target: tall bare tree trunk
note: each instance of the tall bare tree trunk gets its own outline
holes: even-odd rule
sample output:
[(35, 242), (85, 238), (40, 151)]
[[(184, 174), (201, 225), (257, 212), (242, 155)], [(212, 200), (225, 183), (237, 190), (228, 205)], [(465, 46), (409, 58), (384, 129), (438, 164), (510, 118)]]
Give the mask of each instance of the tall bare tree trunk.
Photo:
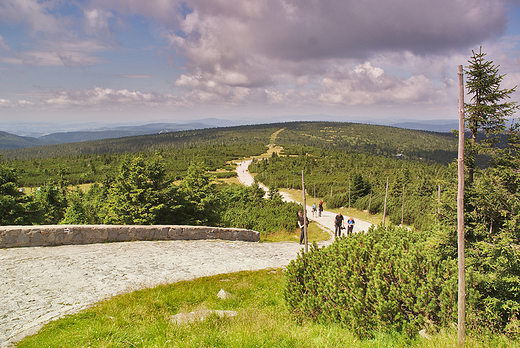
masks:
[(463, 347), (465, 342), (466, 333), (465, 316), (465, 273), (464, 230), (464, 128), (464, 95), (463, 74), (462, 65), (459, 65), (458, 69), (459, 91), (459, 135), (458, 158), (458, 184), (457, 207), (458, 237), (458, 317), (458, 343), (459, 347)]

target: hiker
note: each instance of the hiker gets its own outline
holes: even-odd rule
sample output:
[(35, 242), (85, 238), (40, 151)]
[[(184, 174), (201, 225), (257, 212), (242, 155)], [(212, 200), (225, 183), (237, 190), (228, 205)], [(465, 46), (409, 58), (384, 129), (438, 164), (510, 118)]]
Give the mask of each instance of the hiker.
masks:
[(317, 207), (315, 203), (312, 205), (313, 218), (314, 217), (316, 217), (317, 209)]
[(353, 229), (354, 227), (355, 221), (353, 217), (350, 217), (347, 221), (347, 236), (352, 233), (353, 233)]
[(319, 216), (320, 218), (323, 211), (323, 201), (321, 200), (320, 199), (318, 209)]
[(335, 238), (339, 238), (341, 235), (341, 229), (345, 229), (344, 218), (341, 213), (340, 211), (336, 216), (334, 221), (335, 225), (334, 234), (335, 232)]
[(301, 210), (299, 210), (298, 213), (298, 224), (300, 228), (301, 232), (300, 237), (300, 245), (302, 245), (304, 241), (305, 227), (306, 224), (308, 227), (309, 222), (308, 217), (305, 224), (304, 222), (304, 218), (303, 214)]

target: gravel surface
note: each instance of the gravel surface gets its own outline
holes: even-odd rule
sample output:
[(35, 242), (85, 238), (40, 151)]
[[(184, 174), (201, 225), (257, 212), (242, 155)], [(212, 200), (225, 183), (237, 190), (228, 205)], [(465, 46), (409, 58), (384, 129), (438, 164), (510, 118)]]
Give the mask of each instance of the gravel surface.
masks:
[(297, 243), (264, 243), (221, 241), (140, 241), (132, 242), (65, 246), (0, 249), (0, 291), (2, 298), (0, 305), (0, 346), (7, 347), (24, 337), (35, 333), (46, 323), (67, 314), (75, 313), (103, 299), (122, 293), (163, 284), (217, 274), (241, 271), (284, 267), (295, 257), (302, 247)]

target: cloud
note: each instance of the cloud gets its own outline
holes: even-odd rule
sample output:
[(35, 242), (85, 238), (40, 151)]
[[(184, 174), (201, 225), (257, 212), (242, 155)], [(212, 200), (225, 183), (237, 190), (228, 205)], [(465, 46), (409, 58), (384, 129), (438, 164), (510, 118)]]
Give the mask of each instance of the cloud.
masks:
[(125, 89), (119, 90), (98, 87), (88, 90), (87, 89), (75, 90), (54, 91), (54, 97), (41, 100), (46, 105), (60, 108), (81, 107), (93, 108), (102, 107), (131, 108), (136, 106), (151, 107), (159, 105), (170, 107), (174, 107), (179, 104), (179, 98), (169, 94), (163, 95), (155, 93), (144, 93), (137, 91), (130, 91)]
[(7, 52), (10, 52), (10, 48), (8, 46), (5, 42), (2, 36), (0, 34), (0, 49)]
[(398, 0), (391, 1), (379, 0), (347, 0), (343, 1), (327, 0), (318, 1), (308, 0), (275, 0), (267, 2), (261, 0), (243, 1), (239, 0), (221, 1), (195, 0), (188, 2), (195, 11), (187, 15), (182, 24), (187, 35), (196, 32), (201, 36), (194, 40), (215, 42), (217, 47), (256, 52), (273, 58), (296, 61), (301, 60), (352, 57), (364, 59), (374, 52), (407, 50), (417, 54), (426, 54), (455, 49), (496, 36), (504, 31), (507, 20), (504, 1), (470, 0), (440, 0), (436, 1)]
[(85, 33), (92, 35), (97, 35), (113, 40), (112, 33), (109, 24), (109, 20), (115, 16), (109, 11), (105, 11), (97, 9), (90, 9), (88, 10), (84, 10), (85, 26)]
[[(166, 31), (164, 35), (176, 52), (187, 59), (188, 72), (179, 77), (175, 85), (199, 94), (203, 100), (226, 96), (237, 97), (227, 89), (247, 88), (252, 91), (258, 88), (269, 89), (279, 100), (281, 91), (275, 91), (273, 87), (284, 85), (300, 86), (311, 83), (319, 84), (328, 91), (322, 93), (321, 101), (333, 104), (335, 100), (349, 104), (382, 102), (394, 96), (401, 100), (419, 99), (426, 100), (428, 92), (435, 88), (427, 78), (444, 79), (453, 68), (449, 57), (487, 39), (495, 38), (504, 32), (507, 21), (505, 1), (469, 0), (444, 0), (434, 1), (398, 0), (394, 1), (378, 0), (313, 1), (309, 0), (254, 0), (248, 1), (236, 0), (222, 1), (192, 0), (186, 2), (190, 10), (179, 22), (179, 26)], [(320, 80), (333, 67), (337, 65), (352, 69), (359, 64), (372, 61), (377, 65), (407, 66), (406, 83), (386, 76), (376, 83), (376, 79), (361, 79), (358, 73), (331, 76)], [(420, 88), (414, 93), (410, 88)], [(378, 72), (374, 67), (369, 73)], [(259, 93), (265, 97), (272, 94)]]
[(0, 19), (3, 23), (12, 24), (24, 23), (27, 27), (29, 32), (33, 35), (49, 34), (51, 33), (55, 34), (60, 33), (63, 27), (68, 20), (63, 17), (51, 15), (60, 5), (60, 1), (56, 0), (44, 0), (40, 1), (34, 0), (13, 0), (9, 1), (4, 1), (0, 2)]
[[(507, 23), (507, 0), (342, 0), (146, 0), (94, 0), (78, 2), (65, 2), (61, 0), (10, 0), (0, 3), (0, 20), (6, 23), (25, 23), (34, 41), (27, 45), (15, 45), (0, 36), (0, 62), (36, 66), (80, 66), (99, 65), (97, 72), (106, 77), (109, 68), (115, 68), (105, 59), (121, 60), (113, 76), (125, 77), (134, 88), (115, 86), (106, 78), (99, 84), (103, 87), (55, 90), (52, 97), (41, 99), (42, 104), (50, 108), (134, 108), (138, 106), (171, 108), (221, 105), (225, 107), (249, 105), (339, 107), (349, 106), (407, 104), (431, 105), (451, 102), (455, 84), (452, 78), (457, 65), (466, 63), (469, 51), (484, 43), (491, 42), (504, 33)], [(156, 50), (157, 57), (168, 57), (170, 73), (161, 76), (157, 66), (143, 68), (147, 61), (132, 61), (130, 50), (143, 60), (145, 49), (165, 44)], [(144, 78), (167, 78), (173, 94), (145, 91)], [(517, 39), (501, 43), (513, 53), (502, 56), (508, 67), (518, 67)], [(123, 36), (126, 29), (151, 31), (138, 39), (140, 46), (131, 47), (133, 38)], [(519, 79), (514, 73), (506, 79), (509, 84)], [(147, 41), (151, 36), (159, 39), (152, 44)]]
[(435, 87), (430, 80), (421, 75), (413, 76), (406, 80), (401, 79), (384, 74), (383, 69), (373, 67), (368, 61), (365, 64), (359, 65), (353, 70), (344, 73), (340, 71), (333, 72), (322, 80), (321, 84), (323, 91), (319, 98), (324, 104), (355, 105), (370, 105), (386, 103), (427, 103), (438, 102), (445, 98), (441, 88)]
[[(402, 79), (386, 74), (384, 70), (366, 62), (351, 69), (345, 66), (337, 66), (314, 83), (303, 83), (300, 87), (288, 89), (274, 87), (270, 89), (259, 87), (252, 88), (241, 86), (243, 77), (223, 74), (218, 82), (199, 76), (191, 76), (183, 75), (177, 80), (176, 85), (187, 89), (184, 95), (162, 94), (123, 89), (118, 90), (98, 87), (90, 89), (54, 91), (52, 98), (42, 99), (44, 105), (60, 108), (94, 108), (105, 107), (123, 109), (139, 107), (179, 108), (184, 107), (220, 105), (227, 106), (264, 105), (298, 105), (321, 106), (371, 105), (386, 104), (423, 104), (444, 103), (449, 100), (447, 91), (456, 87), (453, 82), (436, 87), (430, 80), (421, 75), (411, 77), (407, 79)], [(237, 83), (221, 83), (224, 79), (232, 80)]]
[(26, 100), (18, 100), (17, 102), (13, 102), (9, 99), (0, 99), (0, 108), (19, 109), (23, 109), (31, 107), (35, 105), (31, 102)]
[(138, 74), (125, 74), (123, 75), (118, 75), (124, 78), (137, 79), (144, 79), (156, 77), (152, 75)]
[(60, 48), (58, 47), (48, 50), (36, 50), (14, 53), (9, 57), (0, 57), (0, 62), (14, 64), (33, 66), (65, 66), (72, 67), (92, 65), (103, 63), (104, 60), (88, 52), (90, 50), (86, 47), (92, 42), (84, 42), (79, 45), (64, 45)]
[[(12, 25), (25, 31), (33, 41), (18, 43), (18, 50), (9, 49), (4, 39), (0, 37), (0, 48), (9, 53), (10, 57), (4, 56), (0, 61), (11, 64), (22, 64), (32, 66), (83, 66), (103, 63), (104, 60), (96, 55), (112, 47), (112, 43), (106, 43), (111, 36), (108, 24), (111, 13), (104, 11), (95, 10), (81, 12), (75, 3), (69, 3), (58, 0), (13, 0), (0, 2), (0, 20), (5, 24)], [(72, 14), (62, 14), (63, 10), (72, 12)], [(79, 14), (84, 14), (85, 18), (78, 17)], [(86, 23), (81, 31), (81, 23)]]
[(13, 106), (12, 102), (8, 99), (0, 99), (0, 107), (3, 108), (9, 108)]

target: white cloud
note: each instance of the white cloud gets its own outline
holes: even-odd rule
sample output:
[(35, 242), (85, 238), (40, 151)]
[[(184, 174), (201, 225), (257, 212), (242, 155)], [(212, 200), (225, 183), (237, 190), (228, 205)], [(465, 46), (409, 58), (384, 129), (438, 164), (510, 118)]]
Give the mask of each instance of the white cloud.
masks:
[(17, 104), (21, 107), (31, 107), (35, 104), (31, 102), (26, 100), (18, 100)]
[(114, 16), (111, 12), (97, 9), (93, 9), (84, 11), (85, 23), (85, 33), (93, 35), (99, 35), (102, 37), (111, 38), (112, 34), (110, 30), (108, 20)]
[[(0, 19), (4, 24), (21, 25), (26, 29), (32, 41), (18, 43), (18, 50), (9, 49), (4, 39), (0, 38), (0, 48), (8, 52), (10, 56), (4, 56), (1, 61), (10, 64), (22, 64), (32, 66), (82, 66), (102, 63), (104, 60), (98, 57), (98, 53), (105, 51), (113, 45), (112, 41), (107, 42), (107, 38), (111, 39), (111, 35), (107, 20), (113, 15), (109, 12), (95, 9), (83, 11), (84, 21), (80, 18), (73, 16), (62, 15), (60, 10), (68, 5), (60, 0), (12, 0), (0, 2)], [(68, 6), (73, 7), (80, 4), (72, 3)], [(85, 39), (85, 34), (93, 36)], [(82, 22), (86, 23), (80, 31)]]
[(31, 102), (26, 100), (19, 100), (15, 102), (14, 102), (9, 99), (0, 99), (0, 108), (21, 109), (30, 108), (34, 106), (34, 103)]
[(2, 51), (10, 52), (10, 48), (8, 46), (5, 42), (2, 36), (0, 34), (0, 49), (4, 50)]
[(48, 34), (52, 33), (56, 34), (61, 31), (67, 20), (65, 18), (49, 14), (51, 13), (60, 6), (61, 1), (57, 0), (44, 0), (40, 1), (34, 0), (13, 0), (9, 1), (4, 1), (0, 2), (0, 19), (5, 23), (22, 23), (26, 24), (32, 34), (35, 35), (43, 33)]
[(6, 57), (0, 58), (0, 62), (32, 66), (83, 66), (103, 63), (105, 61), (98, 57), (89, 54), (80, 50), (72, 50), (64, 48), (63, 50), (45, 51), (29, 51), (18, 53), (10, 57)]
[[(253, 95), (264, 101), (268, 94), (280, 103), (281, 95), (289, 97), (292, 86), (297, 87), (319, 83), (323, 90), (313, 90), (320, 102), (336, 104), (371, 104), (395, 101), (430, 102), (444, 98), (445, 79), (456, 69), (453, 57), (465, 57), (459, 51), (484, 40), (495, 37), (504, 31), (506, 22), (505, 1), (440, 0), (435, 2), (403, 0), (389, 2), (384, 0), (347, 1), (275, 0), (268, 2), (261, 0), (242, 1), (238, 0), (222, 1), (193, 0), (185, 2), (194, 10), (179, 22), (183, 35), (179, 35), (178, 28), (173, 28), (165, 34), (171, 45), (187, 59), (189, 72), (180, 76), (175, 85), (192, 91), (191, 95), (205, 95), (199, 100), (218, 100), (217, 96), (233, 98), (227, 102), (236, 101), (237, 96), (228, 89), (237, 86), (249, 88)], [(357, 70), (341, 76), (329, 76), (327, 72), (335, 65), (350, 67), (356, 62)], [(397, 74), (395, 78), (387, 74), (383, 75), (383, 66)], [(302, 91), (294, 90), (294, 96), (301, 96)], [(256, 93), (263, 89), (270, 93)], [(285, 94), (283, 85), (289, 92)]]
[(4, 108), (8, 108), (12, 107), (13, 104), (12, 103), (9, 99), (0, 99), (0, 107)]
[(125, 89), (119, 90), (98, 87), (88, 90), (85, 89), (73, 91), (72, 90), (58, 91), (54, 92), (54, 97), (42, 100), (45, 105), (61, 108), (78, 107), (96, 108), (101, 106), (123, 108), (132, 108), (136, 106), (140, 106), (147, 107), (160, 105), (168, 107), (176, 107), (179, 103), (179, 98), (169, 94), (164, 95), (153, 93), (144, 93), (137, 91), (130, 91)]

